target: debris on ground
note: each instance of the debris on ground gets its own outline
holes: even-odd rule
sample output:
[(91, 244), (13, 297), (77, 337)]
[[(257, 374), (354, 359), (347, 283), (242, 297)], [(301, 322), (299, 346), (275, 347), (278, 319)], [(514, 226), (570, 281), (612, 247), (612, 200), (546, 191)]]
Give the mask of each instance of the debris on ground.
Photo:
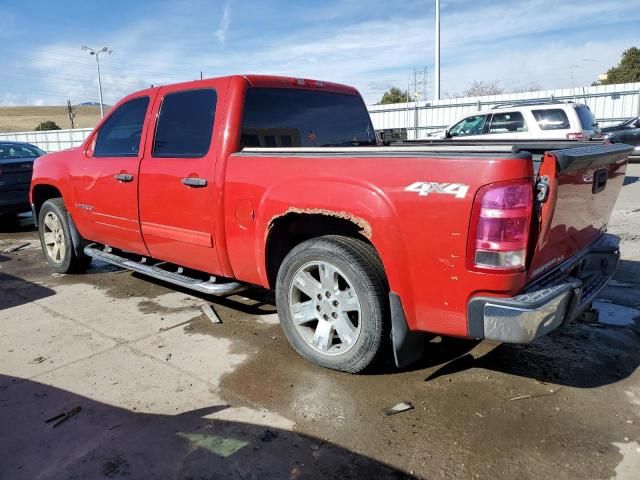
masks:
[(165, 358), (166, 361), (169, 361), (171, 359), (172, 355), (171, 353), (168, 353)]
[(535, 395), (527, 394), (514, 397), (508, 400), (511, 401), (515, 401), (519, 400), (537, 398), (549, 396), (556, 394), (557, 392), (561, 390), (561, 386), (559, 388), (555, 390), (551, 389), (550, 388), (548, 393), (539, 394)]
[(50, 423), (55, 421), (56, 423), (53, 424), (52, 429), (57, 427), (64, 422), (81, 411), (81, 407), (78, 406), (73, 408), (67, 412), (64, 412), (60, 414), (50, 418), (45, 421), (45, 423)]
[(17, 251), (22, 249), (23, 248), (28, 246), (31, 245), (31, 242), (25, 242), (27, 243), (23, 243), (13, 246), (12, 246), (3, 250), (2, 253), (9, 253)]
[(205, 313), (212, 323), (217, 324), (221, 324), (222, 322), (218, 315), (217, 315), (213, 309), (210, 304), (206, 303), (207, 304), (202, 305), (201, 310)]
[(383, 410), (383, 411), (386, 416), (390, 416), (406, 411), (411, 410), (415, 407), (410, 402), (404, 401)]
[(274, 439), (278, 437), (278, 432), (270, 430), (271, 429), (266, 429), (264, 433), (261, 438), (261, 441), (266, 442), (270, 442)]
[(47, 358), (42, 356), (38, 356), (29, 362), (29, 363), (34, 364), (39, 364), (44, 362), (48, 359)]

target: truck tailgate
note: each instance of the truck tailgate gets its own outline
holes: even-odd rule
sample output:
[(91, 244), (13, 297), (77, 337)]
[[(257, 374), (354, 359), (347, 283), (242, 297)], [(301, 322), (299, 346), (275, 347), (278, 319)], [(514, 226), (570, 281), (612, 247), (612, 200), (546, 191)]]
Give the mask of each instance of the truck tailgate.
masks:
[(538, 173), (538, 183), (546, 182), (548, 186), (548, 196), (540, 205), (538, 212), (538, 223), (539, 229), (534, 237), (535, 247), (529, 271), (529, 280), (538, 277), (569, 258), (594, 241), (605, 231), (624, 180), (628, 155), (634, 148), (621, 144), (581, 147), (547, 152), (543, 157)]

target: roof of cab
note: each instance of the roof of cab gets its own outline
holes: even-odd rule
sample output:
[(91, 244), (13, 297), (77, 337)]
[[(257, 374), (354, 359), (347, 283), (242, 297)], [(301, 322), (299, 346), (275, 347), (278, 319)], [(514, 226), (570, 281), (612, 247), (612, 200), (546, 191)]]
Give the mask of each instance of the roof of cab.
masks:
[(206, 84), (208, 80), (220, 80), (236, 78), (243, 78), (251, 87), (278, 88), (294, 88), (326, 91), (353, 95), (357, 95), (358, 91), (353, 87), (342, 84), (312, 79), (269, 75), (248, 74), (246, 75), (231, 75), (227, 76), (206, 78), (201, 80), (195, 80), (156, 86), (134, 92), (126, 96), (125, 99), (150, 93), (160, 88), (180, 86), (185, 88), (194, 88)]

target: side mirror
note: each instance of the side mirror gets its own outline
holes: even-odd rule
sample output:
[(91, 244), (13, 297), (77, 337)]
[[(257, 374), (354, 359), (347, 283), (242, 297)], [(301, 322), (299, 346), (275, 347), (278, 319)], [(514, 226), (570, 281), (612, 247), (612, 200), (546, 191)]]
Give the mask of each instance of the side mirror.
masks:
[(444, 137), (447, 138), (452, 138), (452, 136), (449, 130), (450, 129), (446, 129), (444, 132)]

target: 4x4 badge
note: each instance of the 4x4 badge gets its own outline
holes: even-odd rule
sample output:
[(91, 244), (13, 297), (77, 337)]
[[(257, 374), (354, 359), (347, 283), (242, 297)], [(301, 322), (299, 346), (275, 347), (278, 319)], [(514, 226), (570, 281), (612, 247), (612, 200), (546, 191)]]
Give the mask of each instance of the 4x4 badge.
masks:
[(464, 184), (452, 183), (422, 182), (415, 182), (405, 188), (405, 191), (418, 193), (419, 196), (426, 196), (430, 193), (454, 195), (457, 198), (465, 198), (470, 186)]

